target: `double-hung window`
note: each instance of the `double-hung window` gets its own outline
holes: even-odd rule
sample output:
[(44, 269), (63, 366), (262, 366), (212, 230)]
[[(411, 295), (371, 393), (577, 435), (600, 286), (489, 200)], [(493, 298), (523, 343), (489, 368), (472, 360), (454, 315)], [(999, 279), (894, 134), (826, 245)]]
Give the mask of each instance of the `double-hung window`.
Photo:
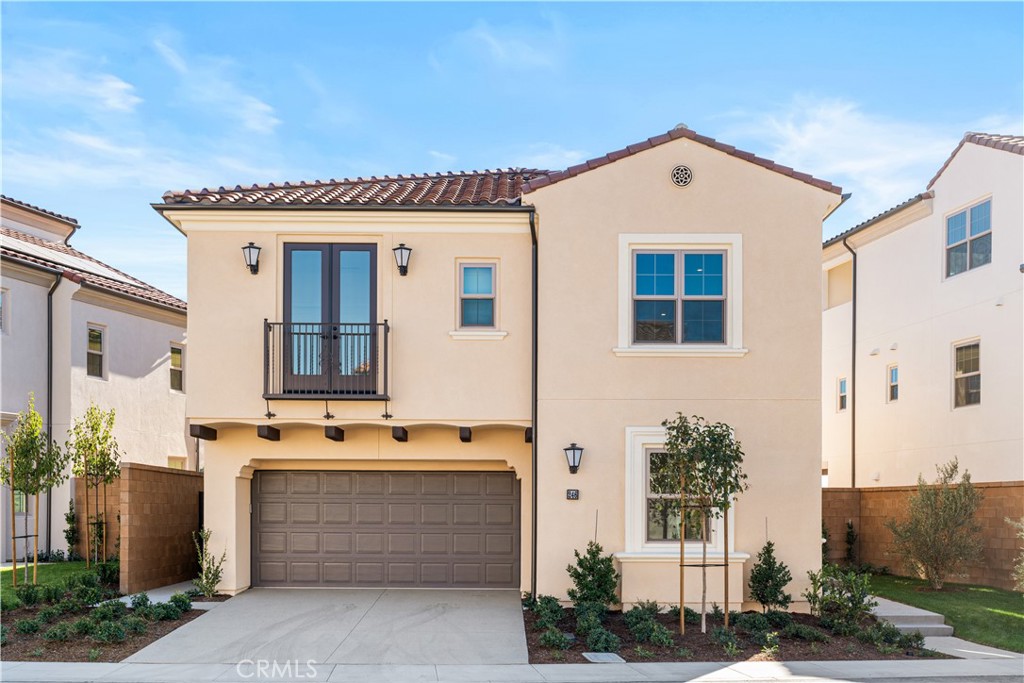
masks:
[(838, 380), (838, 388), (837, 411), (844, 411), (847, 409), (848, 401), (847, 379), (845, 377)]
[(172, 344), (170, 347), (170, 389), (177, 391), (184, 391), (183, 380), (183, 348)]
[(899, 397), (899, 373), (898, 366), (894, 364), (887, 367), (887, 402), (896, 402)]
[(648, 451), (646, 455), (646, 542), (676, 541), (680, 539), (680, 519), (684, 520), (683, 528), (686, 540), (701, 541), (703, 530), (700, 510), (696, 508), (682, 509), (680, 501), (680, 484), (678, 468), (670, 466), (670, 457), (667, 453), (659, 451)]
[(726, 341), (726, 254), (721, 251), (700, 251), (674, 250), (670, 251), (638, 251), (633, 254), (633, 343), (708, 344), (720, 344)]
[(105, 338), (105, 331), (102, 327), (89, 325), (88, 330), (87, 361), (87, 375), (92, 377), (103, 378), (104, 374)]
[(980, 347), (980, 342), (976, 341), (954, 346), (954, 407), (958, 408), (970, 405), (980, 404), (981, 398)]
[(490, 328), (495, 327), (495, 264), (465, 263), (460, 265), (459, 284), (460, 293), (459, 308), (460, 328), (475, 328), (479, 327)]
[(991, 200), (986, 200), (946, 218), (946, 277), (950, 277), (976, 267), (990, 263), (992, 245)]

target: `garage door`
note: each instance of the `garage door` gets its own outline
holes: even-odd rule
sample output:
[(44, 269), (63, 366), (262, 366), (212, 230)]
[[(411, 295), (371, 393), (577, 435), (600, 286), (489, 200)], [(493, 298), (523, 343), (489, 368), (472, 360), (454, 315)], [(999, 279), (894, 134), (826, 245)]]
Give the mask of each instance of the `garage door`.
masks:
[(255, 586), (315, 586), (519, 588), (520, 514), (519, 484), (512, 473), (468, 472), (355, 472), (263, 471), (254, 474), (252, 527), (253, 543), (252, 581)]

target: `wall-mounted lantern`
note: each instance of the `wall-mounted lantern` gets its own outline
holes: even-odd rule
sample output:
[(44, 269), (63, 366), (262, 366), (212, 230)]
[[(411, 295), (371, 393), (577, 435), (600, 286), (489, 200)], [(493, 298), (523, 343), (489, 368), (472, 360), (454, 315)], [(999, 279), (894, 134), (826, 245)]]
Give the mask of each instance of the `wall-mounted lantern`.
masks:
[(578, 471), (581, 461), (584, 448), (579, 446), (574, 442), (569, 446), (564, 449), (570, 473), (574, 474)]
[(407, 275), (408, 269), (408, 265), (412, 250), (403, 243), (400, 243), (398, 247), (393, 248), (393, 251), (398, 269), (401, 276)]
[(253, 242), (249, 242), (247, 246), (242, 247), (245, 264), (253, 275), (258, 274), (259, 260), (259, 255), (262, 247), (256, 246)]

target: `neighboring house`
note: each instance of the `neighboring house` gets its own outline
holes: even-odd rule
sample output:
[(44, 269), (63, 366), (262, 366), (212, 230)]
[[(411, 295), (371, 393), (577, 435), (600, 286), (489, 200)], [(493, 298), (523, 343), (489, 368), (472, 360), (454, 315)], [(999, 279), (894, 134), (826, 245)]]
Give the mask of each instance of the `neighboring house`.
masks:
[[(825, 242), (822, 254), (823, 312), (822, 341), (822, 469), (830, 488), (915, 485), (919, 473), (932, 482), (936, 466), (956, 457), (976, 482), (1018, 482), (1024, 479), (1024, 374), (1024, 303), (1022, 297), (1024, 257), (1024, 137), (967, 133), (923, 193)], [(856, 356), (851, 358), (851, 335), (856, 320)]]
[[(53, 439), (63, 447), (71, 421), (83, 415), (90, 403), (116, 410), (115, 432), (125, 461), (164, 466), (195, 468), (195, 441), (186, 435), (184, 382), (186, 303), (72, 248), (68, 243), (79, 227), (76, 220), (4, 196), (0, 200), (0, 262), (2, 266), (0, 354), (2, 358), (2, 417), (4, 431), (9, 430), (20, 412), (27, 409), (30, 391), (35, 394), (35, 405)], [(66, 484), (40, 500), (40, 549), (67, 549), (63, 533), (71, 486)], [(0, 507), (0, 533), (4, 560), (10, 560), (10, 489), (4, 486)], [(32, 533), (34, 501), (16, 498), (19, 535), (24, 521)]]
[[(711, 562), (732, 547), (731, 596), (740, 601), (750, 556), (764, 544), (766, 528), (795, 575), (794, 595), (820, 560), (819, 244), (822, 219), (842, 202), (838, 187), (681, 128), (564, 171), (506, 170), (168, 192), (156, 208), (189, 239), (190, 418), (194, 435), (206, 439), (205, 520), (216, 552), (228, 551), (221, 589), (232, 594), (252, 586), (429, 586), (513, 588), (565, 596), (572, 553), (595, 538), (619, 560), (623, 600), (678, 601), (678, 504), (648, 484), (665, 440), (661, 423), (678, 411), (732, 424), (744, 446), (750, 487), (735, 506), (730, 540), (713, 524)], [(585, 449), (577, 473), (570, 473), (564, 449), (576, 444)], [(699, 569), (690, 569), (687, 601), (700, 601)], [(710, 571), (710, 598), (721, 602), (721, 574)], [(242, 253), (259, 246), (258, 267), (245, 268)], [(685, 562), (700, 563), (700, 544), (691, 538)]]

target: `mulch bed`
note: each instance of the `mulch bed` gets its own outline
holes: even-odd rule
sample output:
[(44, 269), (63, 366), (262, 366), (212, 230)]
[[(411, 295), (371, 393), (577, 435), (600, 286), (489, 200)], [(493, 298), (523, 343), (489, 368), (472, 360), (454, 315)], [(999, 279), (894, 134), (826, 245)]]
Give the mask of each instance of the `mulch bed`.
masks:
[[(0, 661), (77, 662), (119, 662), (190, 621), (205, 614), (204, 610), (189, 610), (179, 620), (147, 622), (147, 633), (137, 635), (129, 634), (125, 641), (118, 643), (97, 643), (87, 636), (72, 636), (70, 640), (64, 642), (44, 640), (41, 634), (56, 624), (66, 621), (72, 622), (84, 616), (84, 613), (69, 615), (45, 624), (39, 632), (31, 634), (20, 634), (14, 631), (14, 625), (18, 620), (35, 617), (38, 609), (34, 607), (22, 607), (3, 612), (3, 623), (8, 629), (8, 642), (0, 650)], [(98, 650), (98, 656), (90, 658), (91, 650)]]
[[(741, 650), (734, 656), (726, 655), (723, 646), (712, 641), (710, 635), (714, 627), (722, 625), (720, 621), (708, 620), (707, 634), (701, 633), (699, 624), (687, 624), (685, 637), (678, 634), (678, 621), (663, 613), (657, 619), (674, 633), (675, 645), (668, 647), (658, 647), (648, 643), (638, 644), (627, 628), (622, 612), (609, 612), (603, 626), (621, 639), (622, 647), (617, 654), (628, 662), (724, 662), (739, 661), (880, 660), (919, 659), (923, 657), (946, 657), (926, 650), (910, 653), (882, 654), (873, 644), (860, 642), (856, 637), (831, 636), (829, 643), (815, 643), (783, 637), (780, 633), (778, 653), (773, 656), (763, 654), (760, 646), (753, 643), (743, 634), (737, 633)], [(536, 616), (532, 611), (523, 611), (530, 664), (564, 663), (587, 663), (582, 653), (588, 650), (583, 642), (576, 641), (569, 650), (555, 650), (542, 646), (539, 641), (542, 632), (534, 627)], [(575, 619), (572, 609), (565, 609), (565, 616), (559, 626), (564, 632), (572, 632)], [(811, 615), (792, 613), (794, 621), (816, 627), (819, 620)], [(685, 648), (684, 654), (680, 657), (680, 648)]]
[(217, 594), (210, 597), (203, 596), (201, 595), (192, 597), (192, 603), (203, 602), (225, 602), (233, 596), (221, 594)]

